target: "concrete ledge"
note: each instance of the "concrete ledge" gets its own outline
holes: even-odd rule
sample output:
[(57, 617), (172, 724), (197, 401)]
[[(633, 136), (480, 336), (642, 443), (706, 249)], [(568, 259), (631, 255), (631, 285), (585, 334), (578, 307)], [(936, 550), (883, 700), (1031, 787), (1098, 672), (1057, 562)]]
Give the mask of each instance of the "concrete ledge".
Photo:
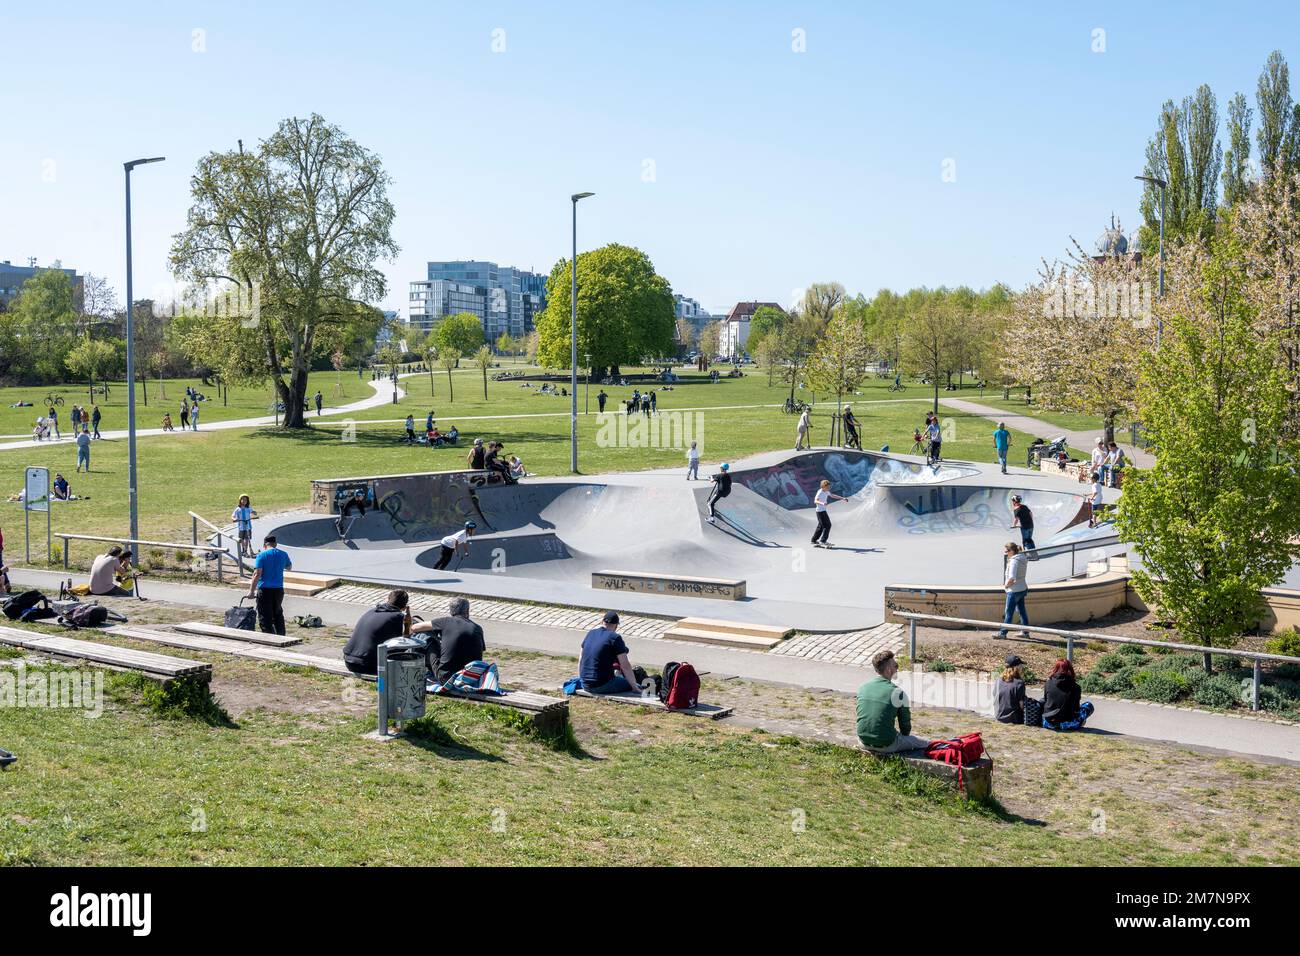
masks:
[(614, 571), (592, 572), (592, 588), (597, 589), (651, 593), (726, 600), (743, 600), (746, 596), (746, 582), (742, 580), (708, 578), (640, 572)]
[[(1081, 623), (1105, 616), (1120, 608), (1129, 606), (1130, 588), (1128, 574), (1110, 571), (1094, 577), (1042, 584), (1030, 585), (1026, 605), (1030, 620), (1035, 623)], [(899, 611), (985, 620), (1000, 626), (1005, 607), (1005, 591), (1001, 586), (939, 585), (889, 585), (883, 590), (887, 621), (902, 622), (906, 620), (897, 616)], [(937, 623), (926, 626), (945, 626)]]

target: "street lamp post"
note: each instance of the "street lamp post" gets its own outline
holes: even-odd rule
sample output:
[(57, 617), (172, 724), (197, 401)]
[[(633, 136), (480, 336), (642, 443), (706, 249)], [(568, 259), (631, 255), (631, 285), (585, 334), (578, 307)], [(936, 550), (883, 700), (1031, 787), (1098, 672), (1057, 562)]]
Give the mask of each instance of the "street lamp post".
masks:
[[(1162, 300), (1164, 289), (1165, 257), (1164, 238), (1167, 182), (1156, 177), (1141, 175), (1134, 178), (1145, 182), (1158, 188), (1160, 192), (1159, 252), (1158, 292), (1156, 296)], [(1163, 317), (1158, 315), (1157, 324), (1157, 348), (1161, 345), (1163, 329)]]
[(572, 210), (571, 311), (571, 385), (570, 389), (571, 403), (571, 471), (576, 474), (578, 470), (577, 427), (577, 290), (576, 258), (577, 252), (576, 227), (576, 207), (579, 200), (593, 196), (593, 192), (580, 192), (571, 196)]
[(131, 197), (131, 172), (136, 166), (163, 161), (165, 157), (156, 157), (135, 160), (124, 163), (125, 180), (126, 288), (126, 370), (128, 390), (128, 486), (130, 535), (132, 539), (139, 539), (138, 520), (137, 464), (134, 381), (134, 315), (132, 257)]

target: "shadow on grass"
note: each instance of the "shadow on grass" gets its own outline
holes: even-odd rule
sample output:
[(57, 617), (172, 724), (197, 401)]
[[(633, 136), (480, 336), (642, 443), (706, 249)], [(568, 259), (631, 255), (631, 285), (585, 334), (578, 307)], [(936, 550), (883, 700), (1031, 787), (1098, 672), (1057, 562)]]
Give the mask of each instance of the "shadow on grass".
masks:
[[(457, 445), (431, 448), (425, 445), (407, 445), (415, 456), (422, 454), (439, 461), (446, 455), (461, 464), (472, 449), (474, 437), (482, 437), (486, 440), (499, 436), (515, 443), (568, 442), (567, 434), (515, 430), (507, 426), (503, 429), (484, 429), (480, 435), (469, 430), (463, 431)], [(342, 440), (340, 428), (308, 428), (288, 430), (271, 428), (253, 429), (241, 434), (242, 439), (265, 439), (296, 442), (306, 445), (334, 445)], [(407, 444), (403, 441), (404, 431), (399, 425), (380, 427), (358, 427), (348, 442), (364, 448), (399, 448)]]

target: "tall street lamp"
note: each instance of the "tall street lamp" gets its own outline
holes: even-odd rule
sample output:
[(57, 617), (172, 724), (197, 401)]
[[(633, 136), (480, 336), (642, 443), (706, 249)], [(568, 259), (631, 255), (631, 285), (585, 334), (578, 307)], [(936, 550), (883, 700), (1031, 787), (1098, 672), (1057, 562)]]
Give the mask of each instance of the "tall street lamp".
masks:
[(130, 538), (139, 539), (138, 524), (137, 457), (136, 448), (134, 350), (134, 310), (132, 264), (131, 191), (131, 172), (136, 166), (164, 161), (164, 156), (134, 160), (124, 163), (125, 176), (126, 247), (126, 351), (128, 402), (128, 477)]
[(580, 192), (571, 196), (572, 210), (572, 249), (571, 272), (572, 279), (571, 294), (571, 385), (570, 389), (571, 403), (571, 471), (576, 474), (578, 470), (577, 424), (577, 289), (576, 257), (577, 253), (576, 226), (576, 207), (579, 200), (593, 196), (593, 192)]
[[(1159, 189), (1160, 193), (1159, 250), (1158, 298), (1163, 298), (1164, 286), (1165, 258), (1164, 240), (1166, 199), (1167, 182), (1154, 176), (1139, 175), (1134, 177), (1136, 180), (1143, 181)], [(1163, 326), (1163, 317), (1158, 315), (1157, 328), (1157, 348), (1161, 345)]]

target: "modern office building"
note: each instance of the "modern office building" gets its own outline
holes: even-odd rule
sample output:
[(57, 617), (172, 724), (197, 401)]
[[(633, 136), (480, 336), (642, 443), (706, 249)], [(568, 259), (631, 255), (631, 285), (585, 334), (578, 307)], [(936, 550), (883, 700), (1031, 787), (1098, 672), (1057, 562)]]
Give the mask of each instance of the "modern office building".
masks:
[(0, 311), (6, 311), (13, 300), (18, 294), (23, 284), (40, 272), (54, 269), (64, 272), (69, 278), (73, 286), (74, 295), (79, 303), (82, 292), (82, 278), (72, 269), (64, 269), (56, 262), (53, 266), (43, 267), (32, 264), (27, 266), (14, 266), (10, 260), (0, 261)]
[(500, 267), (495, 262), (471, 261), (428, 262), (427, 279), (411, 283), (408, 322), (427, 331), (447, 316), (466, 311), (477, 315), (483, 323), (486, 341), (493, 342), (504, 332), (519, 339), (533, 330), (535, 315), (544, 308), (547, 276), (512, 267)]

